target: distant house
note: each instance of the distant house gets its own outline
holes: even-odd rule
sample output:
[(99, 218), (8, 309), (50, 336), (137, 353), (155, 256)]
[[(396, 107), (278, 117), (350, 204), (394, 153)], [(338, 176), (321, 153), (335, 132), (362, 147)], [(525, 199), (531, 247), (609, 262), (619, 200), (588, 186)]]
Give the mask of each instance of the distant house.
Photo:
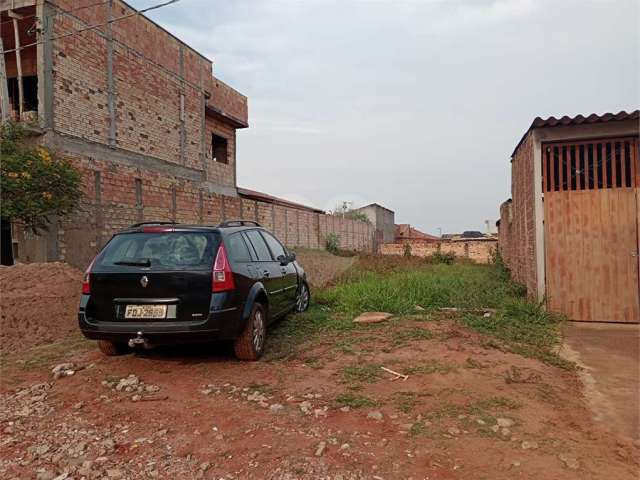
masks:
[(417, 243), (434, 243), (442, 240), (438, 237), (424, 233), (412, 227), (408, 224), (397, 224), (395, 227), (395, 242), (398, 243), (406, 242)]
[(511, 156), (512, 197), (500, 206), (499, 239), (500, 253), (515, 280), (525, 285), (530, 295), (545, 303), (548, 309), (565, 315), (571, 320), (590, 321), (640, 322), (640, 241), (638, 231), (640, 220), (639, 110), (627, 113), (581, 116), (543, 119), (536, 118), (521, 138)]
[(461, 236), (461, 238), (470, 239), (485, 238), (486, 236), (485, 234), (479, 231), (464, 231)]
[(377, 244), (394, 242), (395, 236), (395, 212), (376, 203), (373, 203), (353, 210), (365, 214), (374, 228), (375, 232), (375, 241)]

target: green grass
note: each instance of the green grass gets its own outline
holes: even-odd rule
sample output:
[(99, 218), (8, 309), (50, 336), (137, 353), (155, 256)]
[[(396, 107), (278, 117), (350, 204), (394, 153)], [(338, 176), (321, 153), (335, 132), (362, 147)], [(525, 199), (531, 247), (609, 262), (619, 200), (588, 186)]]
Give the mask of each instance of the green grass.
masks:
[(380, 379), (383, 372), (379, 364), (367, 363), (355, 363), (345, 367), (342, 372), (344, 381), (351, 384), (354, 383), (374, 383)]
[(370, 407), (374, 407), (378, 405), (378, 402), (368, 397), (362, 395), (350, 393), (344, 393), (335, 398), (335, 402), (338, 407), (349, 407), (353, 409), (365, 408)]
[(410, 413), (416, 406), (420, 403), (418, 394), (414, 392), (397, 392), (394, 396), (394, 401), (398, 410), (406, 414)]
[(336, 311), (352, 317), (364, 311), (382, 311), (400, 315), (415, 314), (417, 304), (428, 310), (440, 307), (481, 308), (498, 308), (508, 299), (522, 294), (521, 288), (497, 275), (496, 269), (484, 265), (462, 264), (424, 264), (408, 270), (389, 273), (379, 273), (357, 268), (334, 287), (317, 293), (315, 297), (318, 301), (331, 307)]
[(490, 423), (495, 423), (494, 417), (504, 412), (519, 409), (522, 405), (518, 402), (510, 398), (499, 396), (482, 399), (465, 405), (453, 404), (444, 404), (427, 414), (427, 418), (434, 421), (446, 418), (452, 418), (461, 415), (473, 415), (481, 418)]
[[(379, 333), (380, 340), (389, 340), (392, 347), (403, 346), (409, 342), (431, 339), (433, 334), (428, 330), (419, 328), (387, 328), (391, 325), (400, 326), (417, 315), (427, 318), (440, 307), (456, 307), (467, 310), (491, 308), (496, 311), (488, 317), (471, 313), (450, 313), (444, 316), (458, 319), (466, 326), (489, 336), (483, 344), (488, 348), (496, 348), (539, 359), (548, 364), (563, 368), (572, 368), (573, 364), (562, 359), (553, 350), (559, 341), (561, 318), (546, 312), (540, 305), (527, 301), (523, 287), (512, 282), (501, 265), (478, 265), (467, 262), (457, 262), (453, 264), (435, 264), (427, 259), (384, 256), (367, 256), (357, 260), (354, 265), (336, 280), (333, 286), (313, 291), (315, 302), (307, 312), (290, 317), (272, 329), (268, 338), (266, 358), (273, 360), (295, 357), (299, 345), (319, 334), (336, 334), (355, 329)], [(364, 326), (352, 324), (354, 317), (365, 311), (383, 311), (393, 314), (399, 318), (383, 324)], [(356, 353), (353, 344), (343, 343), (339, 349), (348, 354)], [(416, 305), (423, 307), (426, 311), (416, 314)]]

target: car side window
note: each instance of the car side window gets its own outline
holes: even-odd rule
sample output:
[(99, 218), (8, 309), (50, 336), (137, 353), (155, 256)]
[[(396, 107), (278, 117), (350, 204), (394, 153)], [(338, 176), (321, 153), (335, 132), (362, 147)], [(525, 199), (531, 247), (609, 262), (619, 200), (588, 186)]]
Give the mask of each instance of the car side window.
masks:
[(233, 261), (240, 262), (250, 262), (252, 259), (248, 248), (241, 234), (239, 232), (228, 237), (226, 244), (228, 248), (230, 257)]
[(281, 256), (285, 256), (286, 258), (286, 253), (284, 248), (280, 242), (272, 235), (268, 232), (262, 231), (261, 233), (270, 249), (272, 253), (274, 258), (277, 259)]
[(254, 249), (257, 256), (258, 261), (273, 261), (269, 250), (263, 238), (257, 230), (250, 230), (245, 232), (247, 237), (252, 245)]

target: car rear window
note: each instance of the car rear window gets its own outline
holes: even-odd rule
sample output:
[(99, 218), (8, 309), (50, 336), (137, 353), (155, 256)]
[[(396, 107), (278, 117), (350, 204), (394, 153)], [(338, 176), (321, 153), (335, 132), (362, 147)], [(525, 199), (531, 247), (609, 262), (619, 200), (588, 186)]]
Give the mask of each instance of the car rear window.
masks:
[(212, 232), (156, 232), (152, 233), (134, 233), (117, 235), (111, 240), (97, 261), (99, 266), (129, 266), (133, 267), (140, 266), (159, 269), (198, 269), (211, 268), (219, 242), (219, 235)]

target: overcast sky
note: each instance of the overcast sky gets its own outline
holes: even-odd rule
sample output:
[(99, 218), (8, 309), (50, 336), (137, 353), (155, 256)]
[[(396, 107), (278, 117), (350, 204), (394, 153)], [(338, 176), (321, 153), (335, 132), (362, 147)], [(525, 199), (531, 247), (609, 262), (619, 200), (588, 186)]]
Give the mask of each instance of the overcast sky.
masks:
[[(238, 132), (238, 184), (329, 210), (342, 200), (353, 201), (354, 208), (374, 201), (396, 211), (396, 223), (408, 223), (433, 234), (483, 228), (485, 219), (497, 220), (499, 204), (510, 196), (510, 153), (535, 116), (588, 114), (637, 109), (640, 102), (640, 0), (407, 0), (401, 1), (299, 0), (185, 0), (149, 15), (214, 62), (214, 74), (249, 97), (249, 128)], [(130, 3), (139, 8), (155, 4), (159, 0), (135, 0)]]

